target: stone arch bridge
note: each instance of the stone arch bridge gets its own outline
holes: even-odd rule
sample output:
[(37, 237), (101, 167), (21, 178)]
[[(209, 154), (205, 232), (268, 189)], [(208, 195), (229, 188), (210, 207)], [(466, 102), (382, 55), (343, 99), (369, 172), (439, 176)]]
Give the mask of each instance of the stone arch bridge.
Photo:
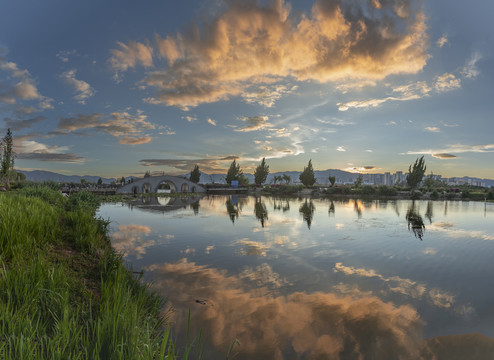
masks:
[(159, 176), (151, 176), (138, 179), (134, 179), (134, 181), (123, 186), (116, 190), (116, 194), (131, 194), (154, 193), (158, 193), (161, 187), (166, 184), (169, 186), (169, 192), (177, 192), (186, 193), (184, 192), (202, 193), (207, 192), (205, 188), (191, 181), (181, 177), (165, 175)]

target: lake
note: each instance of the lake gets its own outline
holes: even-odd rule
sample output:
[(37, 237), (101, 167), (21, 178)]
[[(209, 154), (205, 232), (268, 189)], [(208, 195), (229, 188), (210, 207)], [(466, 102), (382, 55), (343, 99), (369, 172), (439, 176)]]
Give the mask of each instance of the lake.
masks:
[(461, 359), (462, 354), (476, 353), (479, 359), (494, 359), (494, 203), (448, 201), (377, 200), (286, 198), (229, 195), (191, 198), (149, 198), (131, 203), (103, 204), (98, 215), (111, 220), (112, 245), (136, 271), (144, 271), (143, 279), (169, 299), (170, 317), (178, 334), (184, 337), (189, 309), (193, 334), (201, 327), (205, 335), (205, 358), (224, 358), (232, 341), (237, 338), (240, 344), (234, 347), (235, 359), (294, 359), (301, 358), (342, 359), (409, 359), (428, 358)]

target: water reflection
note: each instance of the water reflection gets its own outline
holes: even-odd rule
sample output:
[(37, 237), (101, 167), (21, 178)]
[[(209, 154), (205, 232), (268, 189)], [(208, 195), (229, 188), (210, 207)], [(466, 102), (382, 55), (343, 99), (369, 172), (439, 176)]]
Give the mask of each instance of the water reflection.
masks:
[(358, 200), (354, 200), (354, 209), (356, 212), (359, 219), (362, 217), (362, 211), (364, 207), (362, 201)]
[(429, 224), (432, 224), (433, 211), (433, 201), (428, 201), (425, 216), (429, 221)]
[(239, 218), (240, 208), (239, 210), (238, 199), (236, 196), (230, 196), (232, 197), (228, 197), (225, 203), (227, 211), (227, 213), (229, 217), (233, 224)]
[(303, 220), (307, 223), (308, 228), (310, 229), (312, 222), (315, 210), (315, 207), (313, 202), (314, 201), (305, 199), (304, 203), (300, 206), (299, 211), (302, 215), (303, 216)]
[(276, 210), (281, 210), (284, 212), (286, 212), (290, 210), (290, 202), (289, 198), (273, 198), (273, 209)]
[(416, 205), (415, 200), (413, 200), (409, 207), (407, 211), (406, 218), (408, 222), (408, 229), (412, 231), (416, 237), (422, 240), (424, 235), (425, 227), (422, 217), (419, 212), (419, 208)]
[[(455, 359), (456, 352), (465, 355), (460, 346), (468, 347), (470, 354), (490, 349), (491, 339), (476, 335), (457, 337), (454, 342), (445, 337), (423, 340), (424, 337), (475, 331), (492, 336), (494, 290), (487, 286), (494, 268), (491, 257), (494, 250), (494, 204), (487, 204), (487, 219), (484, 218), (485, 204), (397, 200), (362, 202), (352, 200), (256, 197), (241, 196), (208, 196), (184, 206), (183, 199), (162, 199), (159, 205), (176, 212), (157, 216), (147, 211), (157, 205), (151, 201), (132, 212), (122, 205), (102, 206), (101, 215), (116, 224), (112, 238), (113, 245), (137, 269), (147, 268), (143, 279), (156, 285), (176, 311), (174, 322), (185, 330), (188, 308), (192, 311), (191, 323), (208, 334), (206, 359), (223, 358), (233, 339), (238, 338), (242, 345), (234, 347), (241, 355), (236, 359), (421, 359)], [(412, 231), (419, 240), (424, 237), (424, 221), (428, 221), (427, 242), (395, 240), (410, 238)], [(329, 215), (332, 221), (315, 221)], [(447, 216), (443, 216), (443, 205), (448, 208)], [(227, 224), (228, 231), (221, 227), (220, 223)], [(199, 212), (205, 216), (190, 216)]]
[[(148, 270), (156, 274), (154, 283), (163, 293), (168, 294), (172, 304), (182, 304), (176, 310), (179, 316), (186, 316), (187, 308), (191, 309), (191, 325), (204, 329), (209, 341), (224, 354), (234, 337), (241, 341), (239, 359), (282, 359), (286, 358), (343, 359), (418, 359), (425, 348), (421, 332), (422, 322), (414, 309), (408, 306), (396, 307), (374, 296), (354, 297), (341, 297), (331, 293), (318, 292), (314, 293), (297, 292), (284, 296), (267, 294), (267, 289), (259, 288), (254, 292), (245, 286), (240, 276), (229, 275), (224, 271), (200, 265), (183, 259), (179, 262), (148, 266)], [(197, 303), (196, 299), (206, 299), (203, 305)]]
[(333, 201), (331, 199), (331, 205), (330, 203), (329, 209), (328, 211), (329, 215), (334, 217), (335, 213), (335, 206)]
[(262, 201), (261, 197), (256, 197), (255, 202), (254, 209), (254, 213), (257, 219), (261, 222), (261, 225), (264, 229), (265, 223), (268, 219), (268, 214), (266, 206), (264, 202)]

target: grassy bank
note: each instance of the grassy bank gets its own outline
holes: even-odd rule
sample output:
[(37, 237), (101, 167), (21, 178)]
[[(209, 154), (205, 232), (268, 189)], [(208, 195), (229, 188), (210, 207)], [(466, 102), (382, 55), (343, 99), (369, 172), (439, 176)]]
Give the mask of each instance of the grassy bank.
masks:
[(45, 187), (30, 187), (0, 195), (0, 359), (165, 359), (187, 358), (191, 353), (192, 345), (178, 353), (170, 336), (170, 330), (161, 314), (165, 302), (162, 298), (154, 294), (125, 268), (119, 255), (112, 250), (107, 234), (108, 221), (94, 217), (99, 201), (94, 195), (84, 192), (77, 193), (66, 199), (58, 191)]

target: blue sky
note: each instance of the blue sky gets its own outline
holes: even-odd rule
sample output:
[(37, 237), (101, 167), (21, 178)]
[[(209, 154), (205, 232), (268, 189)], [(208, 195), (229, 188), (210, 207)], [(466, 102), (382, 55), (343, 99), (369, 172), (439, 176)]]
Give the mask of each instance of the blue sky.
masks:
[(491, 20), (494, 4), (491, 0), (457, 1), (436, 0), (298, 1), (125, 1), (3, 0), (0, 5), (0, 129), (14, 131), (17, 169), (42, 169), (67, 174), (114, 176), (141, 175), (146, 171), (164, 171), (171, 174), (186, 173), (197, 163), (204, 172), (225, 172), (234, 158), (246, 172), (252, 172), (264, 156), (273, 171), (302, 170), (310, 158), (316, 170), (337, 169), (367, 172), (406, 171), (416, 158), (424, 154), (429, 171), (446, 176), (471, 176), (494, 178), (494, 61), (494, 27)]

